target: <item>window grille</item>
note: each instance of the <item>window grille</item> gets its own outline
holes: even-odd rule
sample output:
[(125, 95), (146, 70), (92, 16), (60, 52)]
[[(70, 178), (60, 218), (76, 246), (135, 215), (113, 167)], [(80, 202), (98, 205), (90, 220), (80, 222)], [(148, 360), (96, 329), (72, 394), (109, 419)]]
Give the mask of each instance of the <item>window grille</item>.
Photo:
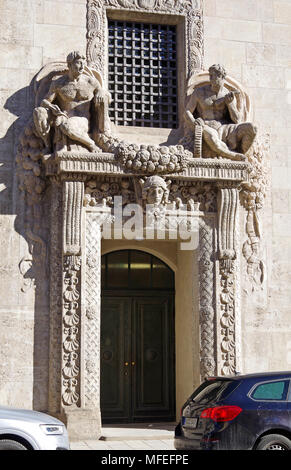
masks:
[(176, 30), (176, 26), (131, 22), (109, 21), (108, 27), (109, 35), (109, 90), (113, 96), (109, 111), (111, 120), (117, 125), (147, 127), (168, 128), (178, 128), (177, 99)]

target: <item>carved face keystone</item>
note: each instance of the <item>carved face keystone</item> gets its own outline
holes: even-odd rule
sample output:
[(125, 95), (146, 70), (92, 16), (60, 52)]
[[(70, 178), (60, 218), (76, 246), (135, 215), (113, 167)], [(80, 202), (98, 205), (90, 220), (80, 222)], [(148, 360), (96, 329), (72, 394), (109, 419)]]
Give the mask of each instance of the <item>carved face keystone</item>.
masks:
[(161, 204), (164, 194), (164, 189), (160, 186), (154, 185), (150, 187), (147, 194), (147, 201), (149, 204), (153, 204), (157, 205)]

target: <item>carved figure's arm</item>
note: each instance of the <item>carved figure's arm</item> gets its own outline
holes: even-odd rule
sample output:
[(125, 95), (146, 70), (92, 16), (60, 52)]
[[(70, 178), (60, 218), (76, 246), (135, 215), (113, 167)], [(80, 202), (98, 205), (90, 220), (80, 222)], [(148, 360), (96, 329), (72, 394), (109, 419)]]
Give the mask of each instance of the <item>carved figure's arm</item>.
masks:
[(94, 91), (94, 102), (95, 106), (99, 106), (98, 105), (105, 102), (107, 94), (105, 90), (101, 87), (100, 83), (96, 80), (96, 87)]
[(51, 83), (49, 90), (47, 94), (43, 100), (42, 101), (40, 106), (46, 107), (48, 106), (48, 102), (51, 103), (55, 100), (57, 95), (55, 85), (54, 83)]
[(231, 120), (234, 122), (232, 123), (238, 124), (240, 121), (241, 123), (241, 117), (240, 113), (237, 108), (235, 99), (234, 98), (235, 94), (236, 94), (240, 93), (237, 91), (233, 91), (229, 93), (228, 93), (225, 98), (226, 104), (227, 105)]
[[(187, 123), (194, 125), (196, 124), (196, 119), (195, 119), (193, 114), (198, 104), (198, 98), (197, 94), (194, 89), (194, 91), (186, 107), (184, 117)], [(203, 120), (199, 118), (197, 118), (200, 120)], [(200, 123), (199, 121), (199, 124), (202, 124), (202, 122)]]
[(54, 83), (51, 84), (51, 85), (48, 93), (42, 101), (40, 105), (40, 106), (45, 108), (49, 110), (54, 114), (52, 115), (58, 116), (62, 115), (66, 117), (68, 117), (66, 112), (61, 110), (59, 106), (53, 103), (57, 96), (57, 92), (56, 87)]

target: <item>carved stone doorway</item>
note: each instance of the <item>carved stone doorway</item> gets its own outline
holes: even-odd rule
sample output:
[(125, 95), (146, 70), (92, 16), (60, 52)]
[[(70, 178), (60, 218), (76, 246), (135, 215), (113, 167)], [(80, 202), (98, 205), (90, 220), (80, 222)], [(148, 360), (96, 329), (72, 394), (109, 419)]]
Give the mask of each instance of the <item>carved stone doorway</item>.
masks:
[(103, 285), (101, 307), (101, 414), (103, 423), (166, 421), (175, 421), (175, 355), (174, 314), (174, 272), (160, 260), (148, 253), (135, 250), (121, 250), (102, 256)]

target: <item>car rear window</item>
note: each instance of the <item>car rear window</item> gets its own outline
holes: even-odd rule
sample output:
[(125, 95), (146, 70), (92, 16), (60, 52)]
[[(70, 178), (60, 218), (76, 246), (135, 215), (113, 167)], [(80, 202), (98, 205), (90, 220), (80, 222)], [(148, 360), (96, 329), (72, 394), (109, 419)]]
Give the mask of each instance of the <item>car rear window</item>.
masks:
[(286, 400), (288, 390), (289, 386), (289, 380), (283, 380), (281, 381), (275, 381), (262, 383), (256, 386), (256, 388), (252, 392), (250, 396), (254, 399), (257, 400)]
[(213, 380), (205, 382), (195, 391), (191, 397), (192, 401), (198, 404), (204, 404), (209, 403), (213, 401), (218, 401), (224, 398), (233, 390), (234, 386), (239, 385), (231, 380)]

